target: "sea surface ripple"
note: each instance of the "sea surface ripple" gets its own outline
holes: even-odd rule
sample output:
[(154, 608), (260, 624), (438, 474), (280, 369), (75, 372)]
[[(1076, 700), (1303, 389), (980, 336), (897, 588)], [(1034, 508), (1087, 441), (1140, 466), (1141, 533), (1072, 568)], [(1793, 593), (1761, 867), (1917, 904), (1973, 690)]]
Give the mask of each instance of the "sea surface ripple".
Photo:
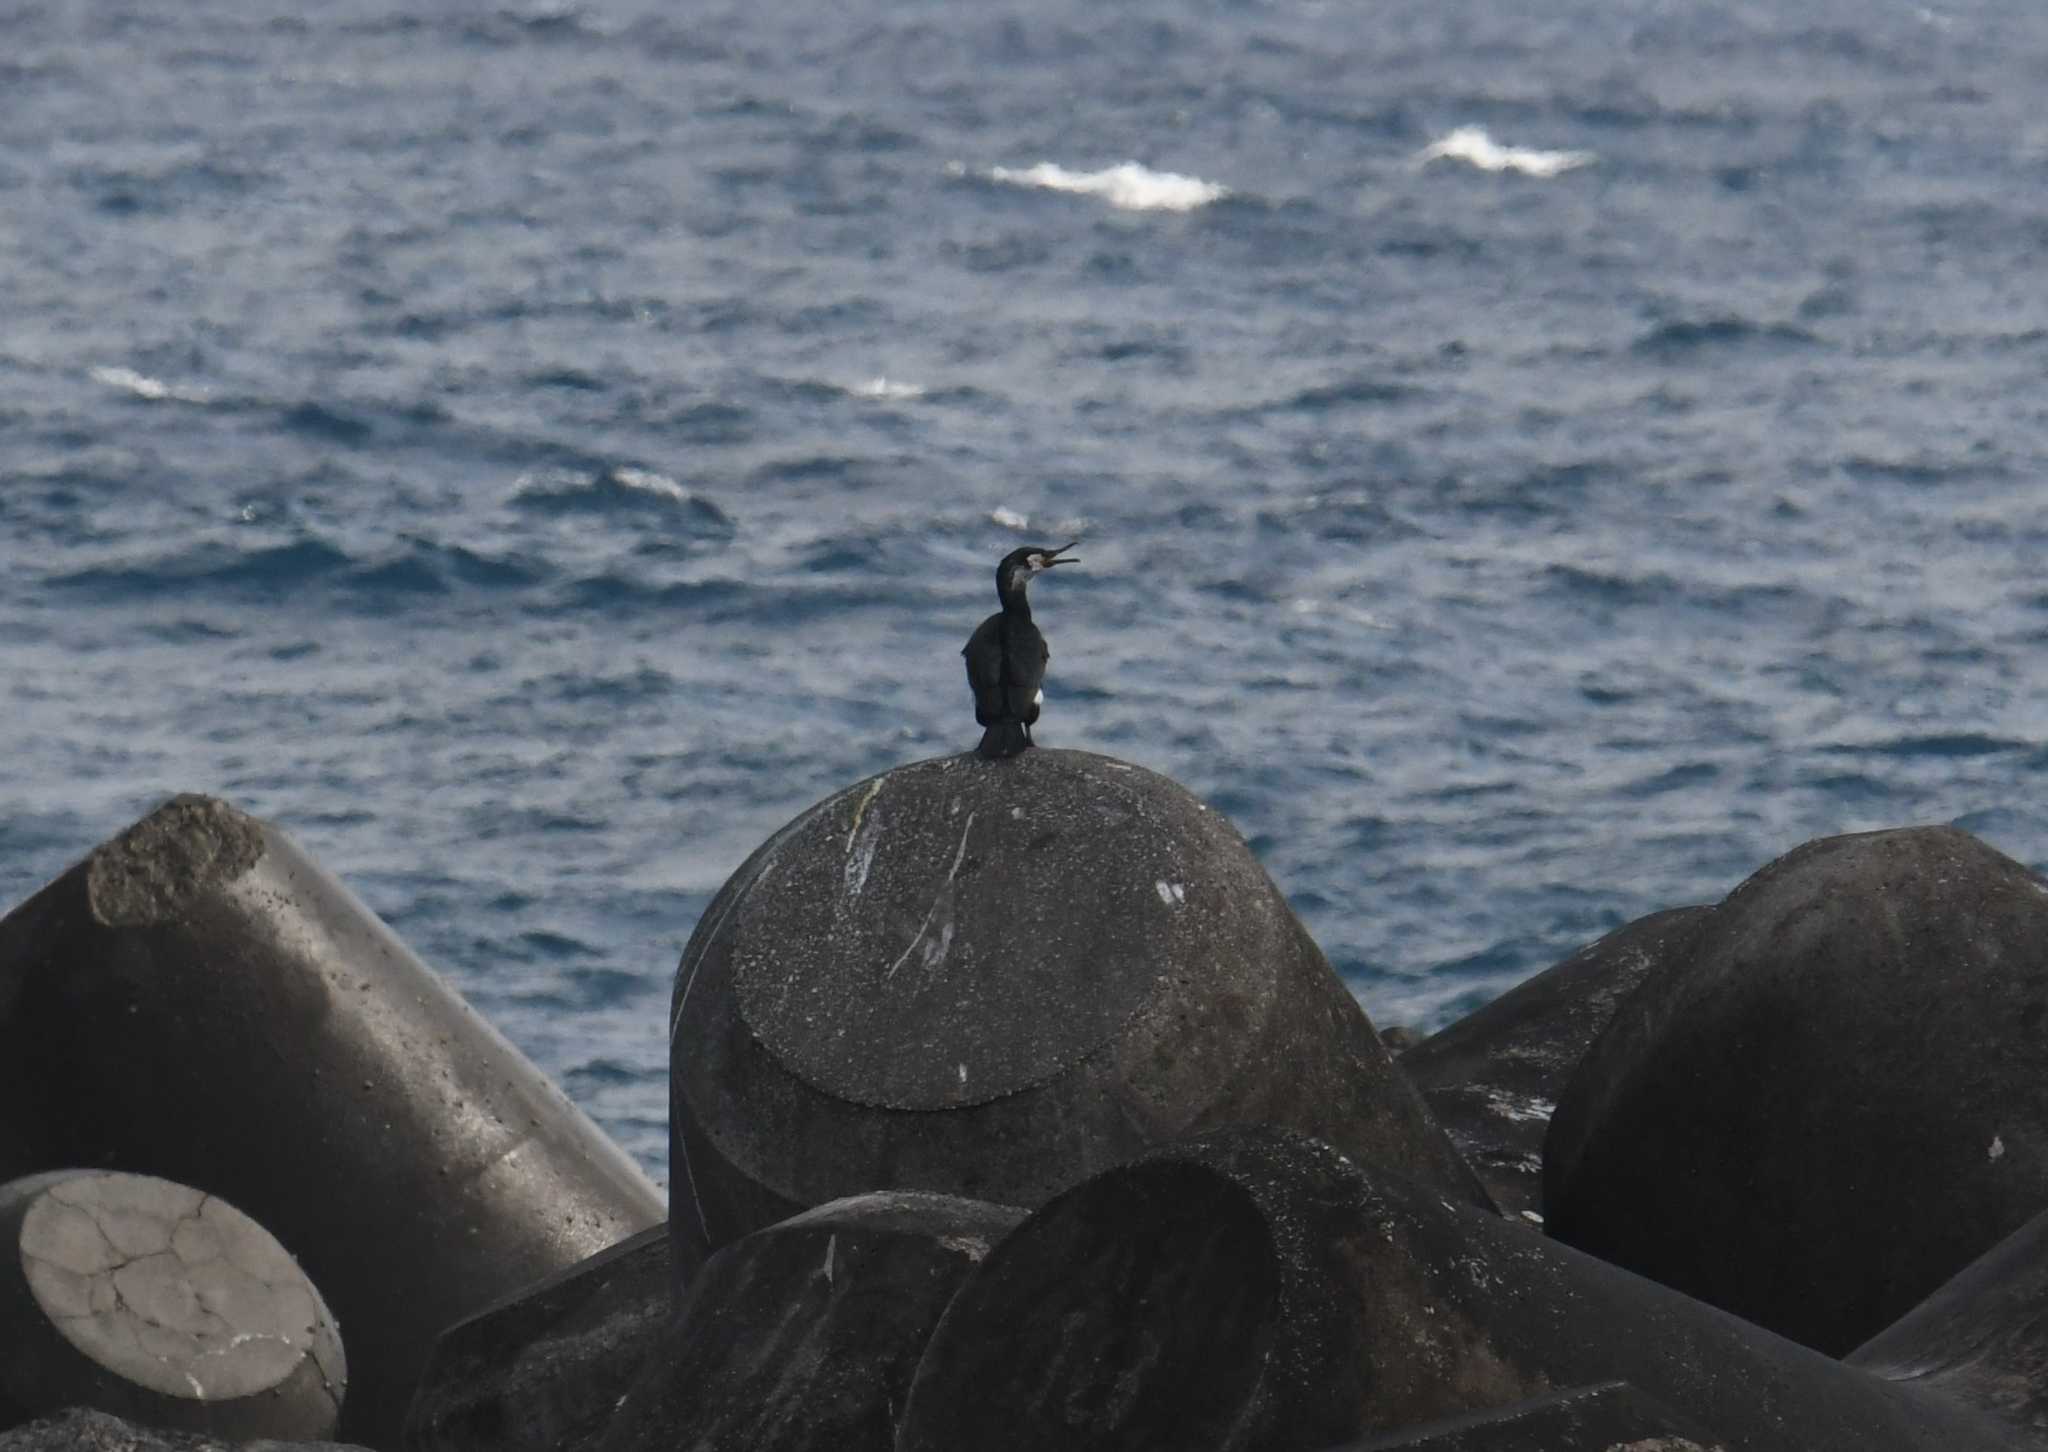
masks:
[(2048, 230), (2048, 10), (2031, 5), (1593, 3), (1378, 6), (1295, 0), (1160, 4), (526, 5), (28, 3), (12, 10), (0, 76), (0, 648), (13, 737), (0, 771), (0, 888), (12, 903), (173, 790), (211, 790), (276, 821), (337, 872), (656, 1174), (666, 1174), (664, 1005), (677, 956), (709, 894), (776, 825), (857, 777), (975, 739), (957, 648), (990, 604), (993, 559), (1019, 542), (1082, 538), (1082, 565), (1036, 591), (1053, 654), (1042, 740), (1120, 755), (1182, 780), (1236, 822), (1379, 1023), (1439, 1024), (1641, 912), (1719, 897), (1761, 863), (1812, 835), (1954, 821), (2031, 864), (2048, 859), (2044, 698), (2048, 296), (2038, 281)]

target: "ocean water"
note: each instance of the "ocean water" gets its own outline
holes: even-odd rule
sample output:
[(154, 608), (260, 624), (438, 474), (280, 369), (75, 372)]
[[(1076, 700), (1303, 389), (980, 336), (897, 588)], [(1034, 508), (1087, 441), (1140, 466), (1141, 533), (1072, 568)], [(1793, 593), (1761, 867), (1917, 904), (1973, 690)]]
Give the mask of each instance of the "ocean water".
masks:
[(1378, 1022), (1436, 1026), (1639, 913), (1719, 897), (1758, 865), (1813, 835), (1955, 821), (2030, 864), (2046, 860), (2048, 292), (2048, 12), (2037, 5), (1601, 0), (1350, 3), (659, 5), (630, 0), (535, 4), (18, 3), (0, 15), (0, 663), (11, 740), (0, 765), (0, 891), (11, 904), (171, 791), (211, 790), (279, 823), (352, 886), (651, 1169), (666, 1175), (664, 1009), (676, 959), (709, 895), (763, 836), (824, 794), (897, 762), (967, 748), (976, 737), (957, 648), (992, 603), (992, 562), (1015, 544), (1081, 538), (1081, 563), (1033, 592), (1054, 653), (1041, 741), (1109, 752), (1179, 778), (1235, 821)]

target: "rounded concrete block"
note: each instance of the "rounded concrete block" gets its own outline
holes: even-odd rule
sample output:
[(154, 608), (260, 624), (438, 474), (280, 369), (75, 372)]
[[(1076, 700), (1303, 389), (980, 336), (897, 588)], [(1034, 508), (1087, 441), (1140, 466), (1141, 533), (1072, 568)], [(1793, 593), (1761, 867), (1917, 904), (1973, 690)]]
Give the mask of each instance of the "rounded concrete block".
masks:
[(1844, 836), (1811, 842), (1757, 872), (1703, 920), (1687, 951), (1625, 1001), (1565, 1089), (1546, 1141), (1545, 1210), (1550, 1235), (1838, 1356), (1892, 1323), (2048, 1202), (2048, 881), (1966, 833), (1943, 826)]
[(1486, 1197), (1260, 865), (1231, 826), (1170, 779), (1096, 754), (1044, 748), (993, 764), (971, 754), (908, 764), (845, 790), (800, 815), (753, 854), (709, 905), (679, 964), (672, 1019), (671, 1130), (680, 1261), (823, 1201), (878, 1188), (916, 1188), (1028, 1206), (1148, 1145), (1212, 1124), (1264, 1120), (1304, 1128), (1477, 1204)]
[(1558, 1098), (1591, 1043), (1605, 1027), (1619, 1004), (1647, 977), (1680, 953), (1709, 908), (1689, 907), (1654, 913), (1617, 929), (1400, 1054), (1397, 1062), (1506, 1215), (1542, 1223), (1542, 1155), (1545, 1135)]
[(1083, 1183), (1031, 1214), (962, 1285), (933, 1333), (913, 1383), (897, 1452), (1175, 1449), (1179, 1452), (1303, 1452), (1521, 1403), (1561, 1388), (1620, 1379), (1748, 1452), (1987, 1452), (2012, 1446), (2007, 1431), (1948, 1403), (1866, 1375), (1759, 1328), (1295, 1134), (1243, 1125), (1158, 1149)]
[(596, 1445), (674, 1309), (671, 1241), (665, 1225), (641, 1232), (458, 1323), (442, 1335), (412, 1403), (404, 1442), (407, 1452), (559, 1452)]
[(614, 1416), (600, 1452), (664, 1452), (681, 1447), (769, 1452), (891, 1452), (910, 1380), (929, 1333), (959, 1283), (1022, 1218), (1021, 1210), (948, 1196), (917, 1192), (879, 1192), (829, 1203), (731, 1244), (708, 1260), (679, 1313)]
[(1910, 1382), (1919, 1391), (1941, 1395), (2000, 1419), (2038, 1445), (2048, 1441), (2048, 1211), (2044, 1211), (1968, 1266), (1903, 1317), (1844, 1358), (1846, 1363), (1882, 1377)]
[(347, 1378), (341, 1340), (317, 1289), (271, 1235), (225, 1200), (159, 1178), (101, 1171), (57, 1171), (0, 1185), (0, 1382), (0, 1427), (79, 1405), (153, 1425), (248, 1438), (323, 1438), (336, 1427)]
[(500, 1297), (663, 1219), (662, 1197), (632, 1162), (343, 886), (273, 828), (217, 800), (186, 795), (165, 804), (0, 920), (0, 1179), (63, 1166), (118, 1168), (203, 1187), (241, 1207), (280, 1239), (322, 1288), (349, 1338), (351, 1385), (341, 1430), (345, 1438), (395, 1446), (412, 1391), (442, 1329)]

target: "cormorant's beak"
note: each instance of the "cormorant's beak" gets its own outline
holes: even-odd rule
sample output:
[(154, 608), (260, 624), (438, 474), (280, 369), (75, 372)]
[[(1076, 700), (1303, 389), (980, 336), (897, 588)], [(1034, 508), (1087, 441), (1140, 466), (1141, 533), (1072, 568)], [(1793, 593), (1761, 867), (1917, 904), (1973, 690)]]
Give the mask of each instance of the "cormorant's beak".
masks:
[(1050, 552), (1045, 561), (1045, 567), (1049, 568), (1056, 565), (1070, 563), (1078, 563), (1078, 559), (1071, 557), (1062, 558), (1065, 551), (1074, 547), (1078, 540), (1074, 540)]

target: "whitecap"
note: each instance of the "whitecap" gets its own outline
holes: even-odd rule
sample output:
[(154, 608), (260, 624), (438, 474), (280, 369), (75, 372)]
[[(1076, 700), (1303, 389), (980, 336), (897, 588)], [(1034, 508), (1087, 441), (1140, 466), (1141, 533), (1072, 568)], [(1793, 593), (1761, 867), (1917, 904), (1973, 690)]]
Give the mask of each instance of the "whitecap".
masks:
[(668, 476), (652, 471), (629, 467), (617, 467), (609, 471), (612, 479), (621, 486), (681, 503), (689, 502), (694, 498), (690, 490)]
[(88, 373), (94, 381), (110, 387), (125, 389), (138, 397), (152, 401), (170, 400), (199, 403), (208, 402), (208, 396), (203, 390), (180, 388), (126, 367), (95, 366)]
[(1591, 164), (1598, 159), (1593, 153), (1581, 150), (1547, 150), (1501, 145), (1481, 126), (1459, 126), (1415, 155), (1414, 163), (1419, 167), (1439, 159), (1463, 161), (1488, 172), (1514, 171), (1534, 177), (1551, 178), (1565, 171)]
[(990, 512), (989, 518), (992, 523), (1004, 528), (1017, 531), (1023, 531), (1029, 527), (1029, 517), (1000, 506)]
[(848, 392), (858, 397), (889, 401), (909, 400), (923, 397), (927, 391), (920, 385), (890, 379), (884, 376), (878, 375), (851, 387)]
[(1047, 161), (1022, 169), (996, 166), (987, 173), (993, 181), (1093, 196), (1123, 210), (1189, 211), (1231, 195), (1227, 187), (1178, 173), (1156, 171), (1129, 161), (1097, 171), (1079, 173)]

